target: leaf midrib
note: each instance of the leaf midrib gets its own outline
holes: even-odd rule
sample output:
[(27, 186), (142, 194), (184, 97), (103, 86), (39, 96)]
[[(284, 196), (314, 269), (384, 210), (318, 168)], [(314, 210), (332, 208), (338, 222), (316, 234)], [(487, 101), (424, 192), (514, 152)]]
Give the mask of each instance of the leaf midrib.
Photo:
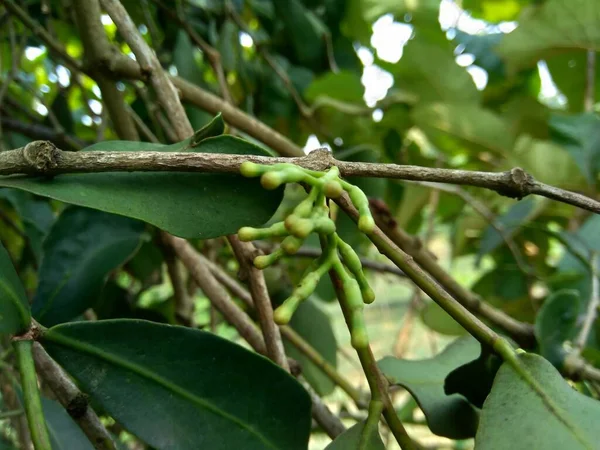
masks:
[(265, 436), (238, 418), (224, 411), (215, 405), (160, 376), (140, 365), (124, 359), (117, 355), (110, 353), (85, 342), (81, 342), (58, 333), (50, 329), (44, 334), (43, 339), (95, 356), (112, 364), (129, 370), (144, 378), (148, 379), (188, 400), (231, 422), (248, 431), (269, 448), (278, 449), (278, 447)]

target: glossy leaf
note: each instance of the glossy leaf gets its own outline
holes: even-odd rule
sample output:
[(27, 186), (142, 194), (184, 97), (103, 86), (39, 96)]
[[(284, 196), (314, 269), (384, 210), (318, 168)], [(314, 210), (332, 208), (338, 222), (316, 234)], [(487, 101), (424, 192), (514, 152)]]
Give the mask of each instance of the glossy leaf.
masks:
[[(361, 437), (365, 422), (362, 421), (357, 423), (335, 438), (324, 450), (358, 450)], [(368, 443), (361, 449), (366, 450), (385, 450), (385, 446), (378, 432), (371, 435), (372, 436)]]
[(12, 334), (24, 331), (29, 327), (31, 317), (28, 299), (25, 291), (8, 253), (0, 241), (0, 333), (5, 333)]
[(454, 439), (463, 439), (474, 436), (477, 428), (478, 414), (465, 398), (458, 394), (446, 395), (444, 391), (444, 380), (449, 373), (456, 368), (477, 358), (480, 348), (479, 343), (469, 335), (456, 340), (436, 357), (423, 360), (406, 360), (390, 357), (386, 357), (379, 361), (378, 365), (391, 384), (400, 385), (406, 388), (417, 401), (426, 416), (429, 427), (433, 433)]
[(505, 362), (496, 376), (492, 390), (483, 407), (480, 424), (475, 441), (476, 448), (480, 450), (507, 448), (518, 450), (535, 448), (552, 449), (595, 449), (600, 438), (600, 428), (597, 426), (600, 420), (600, 403), (578, 392), (569, 385), (549, 362), (540, 356), (533, 354), (524, 354), (519, 357), (520, 362), (538, 384), (539, 391), (535, 390)]
[(40, 266), (38, 287), (33, 302), (32, 309), (34, 317), (46, 327), (70, 320), (94, 305), (109, 273), (127, 261), (140, 246), (144, 227), (143, 223), (132, 219), (91, 209), (76, 207), (69, 207), (61, 214), (52, 228), (44, 244), (42, 261)]
[(61, 404), (47, 398), (41, 397), (42, 407), (48, 430), (53, 450), (70, 450), (74, 449), (81, 450), (93, 450), (94, 447), (87, 437)]
[[(337, 343), (330, 320), (327, 315), (312, 297), (300, 304), (289, 325), (316, 350), (328, 362), (334, 367), (337, 367)], [(292, 345), (284, 342), (287, 355), (300, 363), (303, 375), (320, 396), (328, 395), (334, 390), (335, 384), (323, 371)]]
[(162, 325), (136, 320), (111, 320), (63, 324), (49, 329), (40, 341), (51, 355), (103, 409), (127, 429), (153, 447), (159, 449), (189, 449), (208, 448), (216, 450), (227, 450), (231, 448), (305, 450), (308, 444), (311, 402), (307, 393), (296, 380), (265, 358), (210, 333), (188, 328)]
[(557, 367), (561, 367), (569, 351), (569, 347), (565, 344), (575, 338), (578, 332), (578, 318), (582, 308), (582, 302), (578, 291), (565, 289), (552, 294), (545, 300), (536, 317), (535, 328), (535, 335), (540, 348), (540, 354)]
[[(66, 202), (126, 216), (142, 220), (178, 236), (189, 238), (211, 238), (236, 232), (242, 226), (262, 226), (275, 211), (281, 199), (283, 190), (265, 191), (257, 179), (249, 179), (235, 175), (163, 172), (101, 173), (59, 175), (51, 179), (27, 177), (0, 177), (0, 186), (14, 187)], [(88, 147), (83, 151), (185, 151), (238, 154), (266, 154), (262, 149), (246, 141), (230, 136), (213, 137), (196, 142), (196, 136), (171, 146), (163, 146), (159, 144), (118, 141), (107, 141)], [(204, 130), (199, 130), (198, 134), (201, 138)]]
[(498, 51), (512, 68), (516, 69), (533, 65), (539, 60), (551, 58), (555, 54), (571, 50), (591, 49), (596, 50), (600, 45), (600, 29), (594, 25), (600, 12), (600, 5), (594, 0), (572, 0), (568, 2), (561, 0), (549, 0), (532, 7), (522, 19), (516, 29), (505, 37), (498, 47)]

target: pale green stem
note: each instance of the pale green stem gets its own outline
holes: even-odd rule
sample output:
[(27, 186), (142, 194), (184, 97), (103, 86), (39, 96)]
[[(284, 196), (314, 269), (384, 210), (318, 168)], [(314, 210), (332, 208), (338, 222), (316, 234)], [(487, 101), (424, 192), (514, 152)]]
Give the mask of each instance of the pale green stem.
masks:
[(38, 387), (32, 351), (33, 340), (14, 340), (13, 343), (18, 363), (23, 393), (25, 409), (29, 425), (32, 441), (36, 450), (52, 450), (49, 436), (42, 408), (40, 393)]

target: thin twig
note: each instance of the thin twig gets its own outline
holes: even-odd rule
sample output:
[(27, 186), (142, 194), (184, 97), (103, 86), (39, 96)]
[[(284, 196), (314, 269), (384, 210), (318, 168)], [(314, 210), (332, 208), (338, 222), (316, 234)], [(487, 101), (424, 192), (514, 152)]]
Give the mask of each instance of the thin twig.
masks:
[(247, 277), (254, 306), (257, 312), (269, 358), (289, 372), (289, 367), (279, 329), (273, 319), (273, 309), (263, 272), (256, 268), (252, 262), (256, 254), (256, 251), (251, 243), (244, 243), (235, 235), (230, 235), (228, 240), (241, 267)]
[(225, 318), (228, 322), (232, 324), (240, 334), (256, 351), (262, 354), (266, 354), (266, 350), (264, 341), (257, 328), (248, 315), (238, 306), (234, 302), (226, 291), (217, 281), (200, 258), (199, 255), (191, 245), (186, 240), (165, 234), (162, 239), (171, 246), (179, 259), (180, 259), (194, 279), (196, 283), (213, 304)]
[(172, 83), (163, 69), (155, 53), (145, 41), (124, 7), (118, 0), (101, 0), (102, 5), (116, 25), (119, 32), (134, 54), (142, 72), (147, 76), (155, 90), (157, 97), (167, 114), (169, 120), (180, 140), (187, 138), (194, 132), (192, 128)]
[(90, 406), (86, 395), (81, 392), (57, 363), (53, 361), (43, 348), (38, 343), (34, 343), (33, 350), (34, 359), (38, 372), (43, 379), (53, 392), (58, 400), (86, 435), (94, 447), (99, 450), (116, 450), (116, 446), (107, 430), (103, 426), (99, 418)]

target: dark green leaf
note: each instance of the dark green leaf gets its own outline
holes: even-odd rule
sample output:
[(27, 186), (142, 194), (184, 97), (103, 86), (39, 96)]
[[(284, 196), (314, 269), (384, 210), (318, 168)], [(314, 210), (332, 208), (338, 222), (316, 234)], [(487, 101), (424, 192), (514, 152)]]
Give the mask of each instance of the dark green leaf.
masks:
[(490, 391), (497, 372), (503, 362), (501, 358), (490, 352), (482, 346), (480, 356), (476, 359), (457, 368), (449, 373), (445, 380), (444, 387), (445, 393), (449, 395), (454, 394), (460, 394), (467, 398), (471, 403), (479, 408), (481, 408)]
[(297, 61), (306, 66), (313, 67), (319, 67), (324, 60), (325, 56), (325, 42), (324, 37), (327, 32), (326, 26), (321, 21), (313, 12), (305, 8), (300, 0), (279, 0), (273, 3), (276, 14), (283, 24), (283, 29), (287, 39), (291, 44)]
[[(283, 190), (265, 191), (257, 180), (234, 175), (163, 172), (99, 173), (59, 175), (50, 180), (42, 177), (0, 177), (0, 186), (14, 187), (69, 203), (93, 208), (142, 220), (178, 236), (189, 238), (210, 238), (233, 233), (243, 226), (259, 226), (265, 223), (275, 211), (281, 199)], [(230, 136), (221, 136), (205, 139), (198, 143), (196, 136), (168, 147), (158, 144), (121, 141), (107, 141), (88, 147), (85, 151), (185, 151), (238, 154), (266, 154), (262, 149), (246, 141)]]
[(31, 317), (28, 299), (22, 284), (16, 272), (8, 253), (0, 241), (0, 333), (12, 334), (24, 331), (29, 327)]
[(15, 209), (22, 220), (24, 229), (35, 257), (39, 260), (41, 253), (43, 240), (49, 231), (54, 219), (54, 214), (50, 206), (46, 200), (37, 199), (32, 195), (26, 192), (14, 189), (0, 189), (0, 198), (5, 198)]
[(53, 358), (78, 381), (83, 391), (89, 394), (112, 416), (127, 429), (157, 449), (197, 449), (226, 450), (240, 448), (247, 450), (260, 449), (305, 450), (308, 444), (311, 405), (308, 394), (293, 378), (268, 360), (214, 335), (197, 330), (134, 320), (112, 320), (64, 324), (49, 329), (40, 340)]
[(571, 340), (578, 334), (578, 317), (581, 311), (582, 302), (578, 291), (565, 289), (552, 294), (547, 298), (536, 316), (535, 329), (536, 338), (540, 348), (540, 354), (546, 358), (557, 367), (561, 367), (568, 352), (568, 348), (564, 346), (566, 342)]
[(477, 428), (478, 414), (465, 398), (456, 394), (446, 395), (444, 391), (444, 380), (452, 370), (477, 358), (481, 346), (472, 336), (465, 336), (457, 339), (441, 353), (434, 358), (422, 360), (404, 360), (391, 357), (387, 357), (378, 362), (379, 367), (391, 383), (403, 386), (412, 394), (425, 414), (429, 427), (433, 433), (454, 439), (463, 439), (474, 436)]
[(50, 326), (72, 319), (95, 303), (109, 273), (129, 259), (140, 245), (144, 227), (144, 223), (120, 216), (86, 208), (70, 207), (61, 214), (52, 228), (44, 244), (43, 258), (39, 272), (39, 283), (32, 307), (34, 317), (42, 324)]
[(551, 364), (543, 358), (534, 354), (524, 354), (519, 357), (520, 363), (534, 380), (537, 386), (536, 390), (507, 364), (503, 364), (496, 377), (492, 390), (483, 407), (480, 424), (474, 444), (478, 450), (501, 449), (527, 450), (532, 449), (595, 449), (600, 438), (600, 403), (579, 393), (568, 384)]
[[(362, 432), (365, 422), (363, 421), (357, 423), (335, 438), (324, 450), (358, 450)], [(377, 429), (367, 444), (361, 449), (366, 450), (385, 450), (385, 447)]]
[[(292, 318), (290, 326), (322, 356), (332, 367), (337, 367), (337, 344), (330, 320), (327, 315), (312, 297), (302, 303)], [(303, 375), (321, 397), (331, 393), (335, 387), (335, 383), (315, 364), (291, 344), (285, 341), (286, 354), (300, 363)]]
[(74, 421), (64, 408), (58, 402), (42, 397), (42, 406), (53, 450), (93, 450), (94, 447), (80, 428)]

